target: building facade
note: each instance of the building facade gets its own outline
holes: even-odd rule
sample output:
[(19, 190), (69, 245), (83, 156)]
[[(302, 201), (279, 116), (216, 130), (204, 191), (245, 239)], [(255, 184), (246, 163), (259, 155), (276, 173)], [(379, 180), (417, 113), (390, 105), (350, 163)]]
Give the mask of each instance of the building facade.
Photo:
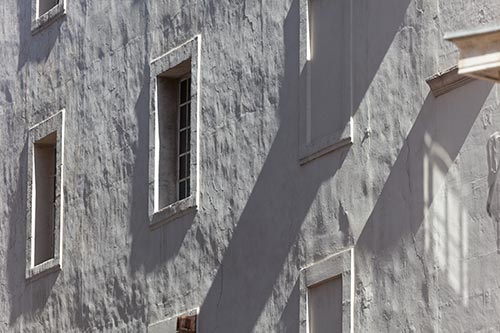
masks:
[(500, 331), (500, 202), (497, 174), (500, 157), (500, 89), (493, 83), (459, 77), (455, 69), (459, 51), (442, 37), (447, 32), (495, 25), (500, 19), (500, 3), (496, 0), (469, 1), (391, 0), (286, 0), (282, 1), (210, 0), (16, 0), (0, 4), (0, 267), (0, 332), (68, 332), (95, 331), (168, 332), (466, 332)]

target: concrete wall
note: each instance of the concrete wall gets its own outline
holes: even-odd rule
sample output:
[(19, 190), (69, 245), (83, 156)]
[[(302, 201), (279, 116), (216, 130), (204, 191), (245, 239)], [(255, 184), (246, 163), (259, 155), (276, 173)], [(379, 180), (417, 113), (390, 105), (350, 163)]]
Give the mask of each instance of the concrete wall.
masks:
[[(444, 32), (492, 24), (500, 20), (500, 3), (496, 0), (471, 1), (389, 0), (354, 0), (352, 6), (353, 77), (352, 84), (353, 143), (301, 166), (299, 162), (300, 77), (299, 46), (300, 1), (231, 1), (157, 0), (67, 1), (67, 13), (35, 35), (31, 35), (31, 2), (20, 0), (0, 3), (0, 331), (146, 331), (148, 326), (194, 308), (199, 308), (199, 332), (297, 332), (305, 326), (300, 284), (301, 269), (349, 247), (354, 247), (354, 331), (500, 331), (498, 226), (499, 206), (495, 172), (486, 147), (491, 134), (500, 130), (500, 89), (490, 83), (474, 82), (434, 99), (424, 79), (457, 63), (457, 49), (442, 40)], [(148, 163), (150, 84), (149, 61), (198, 34), (202, 34), (200, 141), (200, 199), (198, 210), (152, 231), (148, 225)], [(27, 129), (65, 107), (64, 211), (62, 269), (32, 281), (25, 281), (26, 192), (28, 160)], [(489, 216), (486, 208), (489, 194), (492, 199)]]

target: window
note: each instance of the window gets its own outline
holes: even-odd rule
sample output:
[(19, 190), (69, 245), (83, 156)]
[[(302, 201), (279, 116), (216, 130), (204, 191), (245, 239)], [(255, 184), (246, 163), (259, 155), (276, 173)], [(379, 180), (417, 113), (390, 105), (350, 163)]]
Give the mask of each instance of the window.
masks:
[(56, 6), (59, 2), (59, 0), (38, 0), (38, 16), (41, 16), (46, 13), (51, 9)]
[(301, 110), (300, 129), (300, 163), (303, 164), (351, 143), (352, 139), (352, 93), (351, 84), (352, 80), (351, 5), (351, 0), (301, 0), (300, 41), (300, 63), (301, 73), (300, 106)]
[(309, 332), (311, 333), (330, 332), (342, 332), (342, 276), (338, 276), (308, 288), (308, 302)]
[(160, 74), (157, 78), (157, 101), (158, 123), (158, 167), (158, 209), (161, 209), (178, 201), (190, 197), (191, 170), (190, 166), (191, 158), (191, 83), (190, 74), (191, 60), (189, 59), (174, 67)]
[(64, 110), (30, 128), (29, 134), (28, 189), (27, 232), (26, 251), (27, 255), (26, 264), (26, 278), (33, 278), (60, 268), (61, 264), (60, 243), (60, 238), (62, 215), (62, 191), (63, 131), (63, 122)]
[(150, 113), (150, 186), (150, 223), (152, 227), (171, 220), (196, 209), (198, 197), (197, 189), (198, 175), (197, 150), (198, 134), (197, 124), (199, 105), (199, 35), (193, 39), (152, 61), (151, 65), (152, 109)]
[(65, 14), (65, 4), (66, 0), (32, 0), (32, 4), (31, 27), (32, 34), (35, 34), (47, 26), (56, 19), (61, 16)]
[(353, 331), (353, 324), (352, 320), (354, 292), (354, 264), (353, 249), (349, 249), (329, 257), (302, 270), (301, 275), (301, 303), (302, 311), (300, 312), (302, 317), (300, 331), (313, 333), (318, 332), (349, 332)]
[(196, 333), (198, 325), (198, 314), (199, 310), (198, 308), (190, 310), (181, 314), (175, 315), (166, 319), (160, 321), (153, 324), (149, 325), (148, 332), (153, 333), (173, 332), (180, 333)]
[(33, 184), (34, 200), (33, 200), (35, 216), (34, 231), (34, 265), (38, 265), (54, 257), (54, 243), (55, 209), (56, 199), (55, 195), (56, 177), (56, 159), (57, 153), (56, 144), (57, 132), (53, 132), (47, 136), (35, 142), (34, 153), (34, 173)]
[(177, 317), (176, 332), (179, 333), (196, 333), (196, 328), (197, 316), (196, 314), (192, 314), (190, 315), (184, 315)]

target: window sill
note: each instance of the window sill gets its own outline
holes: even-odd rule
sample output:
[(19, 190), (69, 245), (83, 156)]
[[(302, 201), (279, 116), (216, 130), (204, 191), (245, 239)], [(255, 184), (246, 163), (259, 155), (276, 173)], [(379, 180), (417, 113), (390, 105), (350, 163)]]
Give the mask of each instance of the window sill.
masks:
[(173, 203), (161, 209), (153, 214), (150, 218), (150, 222), (149, 226), (151, 229), (155, 229), (175, 219), (187, 214), (191, 212), (195, 212), (197, 209), (196, 199), (194, 194), (192, 194), (186, 198)]
[(331, 135), (322, 137), (301, 146), (299, 154), (299, 162), (301, 166), (312, 161), (322, 156), (339, 149), (352, 143), (352, 120), (347, 125), (345, 130), (336, 132)]
[(33, 36), (48, 26), (58, 18), (63, 16), (66, 14), (65, 5), (65, 1), (61, 1), (61, 2), (39, 17), (32, 19), (31, 28), (31, 32)]
[(26, 280), (33, 281), (51, 273), (56, 272), (61, 270), (61, 267), (60, 262), (58, 258), (54, 258), (46, 261), (42, 263), (27, 270), (26, 275)]

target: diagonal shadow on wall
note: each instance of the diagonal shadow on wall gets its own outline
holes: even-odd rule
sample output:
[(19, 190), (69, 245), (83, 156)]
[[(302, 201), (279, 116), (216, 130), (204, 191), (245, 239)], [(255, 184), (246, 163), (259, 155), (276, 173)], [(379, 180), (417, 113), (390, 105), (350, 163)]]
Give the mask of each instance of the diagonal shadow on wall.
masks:
[(29, 141), (25, 140), (25, 144), (18, 161), (18, 175), (16, 187), (9, 199), (7, 206), (9, 209), (9, 237), (8, 252), (6, 260), (7, 282), (8, 281), (10, 309), (9, 324), (13, 324), (22, 314), (27, 314), (33, 316), (44, 308), (52, 292), (52, 288), (59, 276), (59, 272), (50, 273), (42, 278), (29, 281), (25, 280), (26, 240), (26, 191), (27, 177), (28, 155), (27, 150)]
[[(209, 332), (245, 332), (252, 331), (271, 294), (286, 259), (298, 239), (301, 227), (321, 185), (335, 177), (336, 172), (342, 165), (348, 150), (337, 151), (302, 167), (298, 165), (296, 152), (288, 147), (298, 147), (297, 136), (297, 114), (301, 110), (291, 113), (298, 104), (296, 91), (300, 73), (297, 72), (298, 64), (296, 57), (298, 53), (297, 28), (299, 18), (298, 9), (298, 1), (293, 1), (284, 25), (285, 59), (285, 74), (280, 92), (280, 127), (255, 185), (236, 227), (214, 280), (200, 309), (200, 329)], [(370, 62), (371, 67), (367, 78), (375, 74), (405, 13), (409, 1), (386, 1), (385, 4), (376, 3), (381, 7), (391, 7), (394, 14), (390, 20), (385, 20), (381, 26), (372, 27), (372, 34), (380, 34), (381, 41)], [(286, 311), (298, 315), (291, 304), (298, 304), (298, 292), (292, 292), (287, 302)], [(369, 84), (359, 84), (360, 96), (363, 96)], [(284, 268), (297, 271), (300, 266), (300, 257), (294, 260), (297, 266)], [(290, 320), (290, 313), (285, 320)], [(291, 290), (295, 290), (292, 283)]]
[(66, 19), (66, 17), (61, 17), (51, 23), (41, 31), (34, 35), (31, 32), (31, 0), (17, 0), (17, 17), (19, 37), (19, 42), (18, 71), (22, 70), (26, 63), (42, 63), (48, 58), (55, 44), (59, 38), (62, 25)]
[[(434, 268), (431, 263), (424, 265), (426, 258), (420, 230), (427, 212), (440, 188), (444, 185), (446, 175), (459, 153), (472, 127), (492, 88), (492, 84), (476, 81), (436, 99), (429, 93), (419, 114), (393, 166), (371, 214), (358, 240), (356, 247), (361, 257), (356, 265), (373, 273), (369, 274), (378, 279), (374, 289), (373, 299), (379, 300), (391, 298), (391, 289), (398, 288), (393, 285), (407, 286), (404, 282), (407, 262), (419, 264), (414, 268), (421, 274), (415, 274), (416, 280), (408, 284), (415, 287), (423, 299), (429, 312), (434, 305), (429, 295), (429, 286), (432, 282), (430, 271)], [(404, 298), (391, 300), (390, 309), (406, 309), (405, 302), (410, 300)], [(440, 175), (439, 179), (432, 177), (432, 173), (425, 165), (435, 165)], [(440, 154), (431, 154), (429, 147), (430, 143), (439, 149)], [(412, 298), (419, 297), (408, 290), (405, 294)], [(378, 318), (383, 318), (382, 309), (375, 309), (381, 313), (374, 315)], [(363, 328), (363, 320), (371, 320), (362, 316), (359, 323)], [(415, 260), (408, 260), (407, 256), (416, 256)]]
[[(293, 0), (284, 24), (284, 75), (281, 79), (280, 104), (277, 110), (280, 121), (280, 126), (254, 187), (232, 235), (217, 272), (200, 309), (200, 324), (203, 331), (222, 331), (245, 332), (253, 329), (267, 301), (273, 292), (274, 285), (292, 248), (296, 246), (301, 227), (321, 185), (334, 177), (348, 153), (347, 149), (337, 151), (301, 167), (298, 162), (298, 126), (299, 112), (298, 108), (299, 70), (299, 0)], [(173, 261), (185, 244), (185, 240), (195, 221), (195, 216), (189, 215), (152, 232), (148, 227), (147, 205), (148, 189), (147, 181), (148, 165), (149, 123), (147, 109), (149, 102), (149, 67), (144, 66), (144, 85), (135, 106), (138, 124), (138, 137), (132, 188), (132, 202), (130, 224), (130, 233), (133, 239), (129, 265), (134, 274), (143, 268), (146, 274)], [(377, 45), (367, 45), (354, 60), (356, 67), (363, 62), (364, 75), (356, 81), (357, 106), (364, 95), (404, 17), (409, 1), (386, 0), (377, 4), (381, 11), (390, 9), (393, 14), (389, 18), (368, 17), (369, 8), (359, 12), (354, 20), (357, 25), (354, 36), (364, 33), (359, 26), (369, 31), (369, 35), (378, 39)], [(297, 306), (287, 306), (286, 320), (298, 315), (298, 292), (292, 292), (287, 303)], [(285, 268), (297, 274), (300, 264), (300, 257), (294, 260), (297, 266)], [(295, 281), (288, 288), (295, 290)], [(342, 228), (349, 229), (344, 220)], [(365, 1), (362, 6), (369, 6), (369, 2)]]

